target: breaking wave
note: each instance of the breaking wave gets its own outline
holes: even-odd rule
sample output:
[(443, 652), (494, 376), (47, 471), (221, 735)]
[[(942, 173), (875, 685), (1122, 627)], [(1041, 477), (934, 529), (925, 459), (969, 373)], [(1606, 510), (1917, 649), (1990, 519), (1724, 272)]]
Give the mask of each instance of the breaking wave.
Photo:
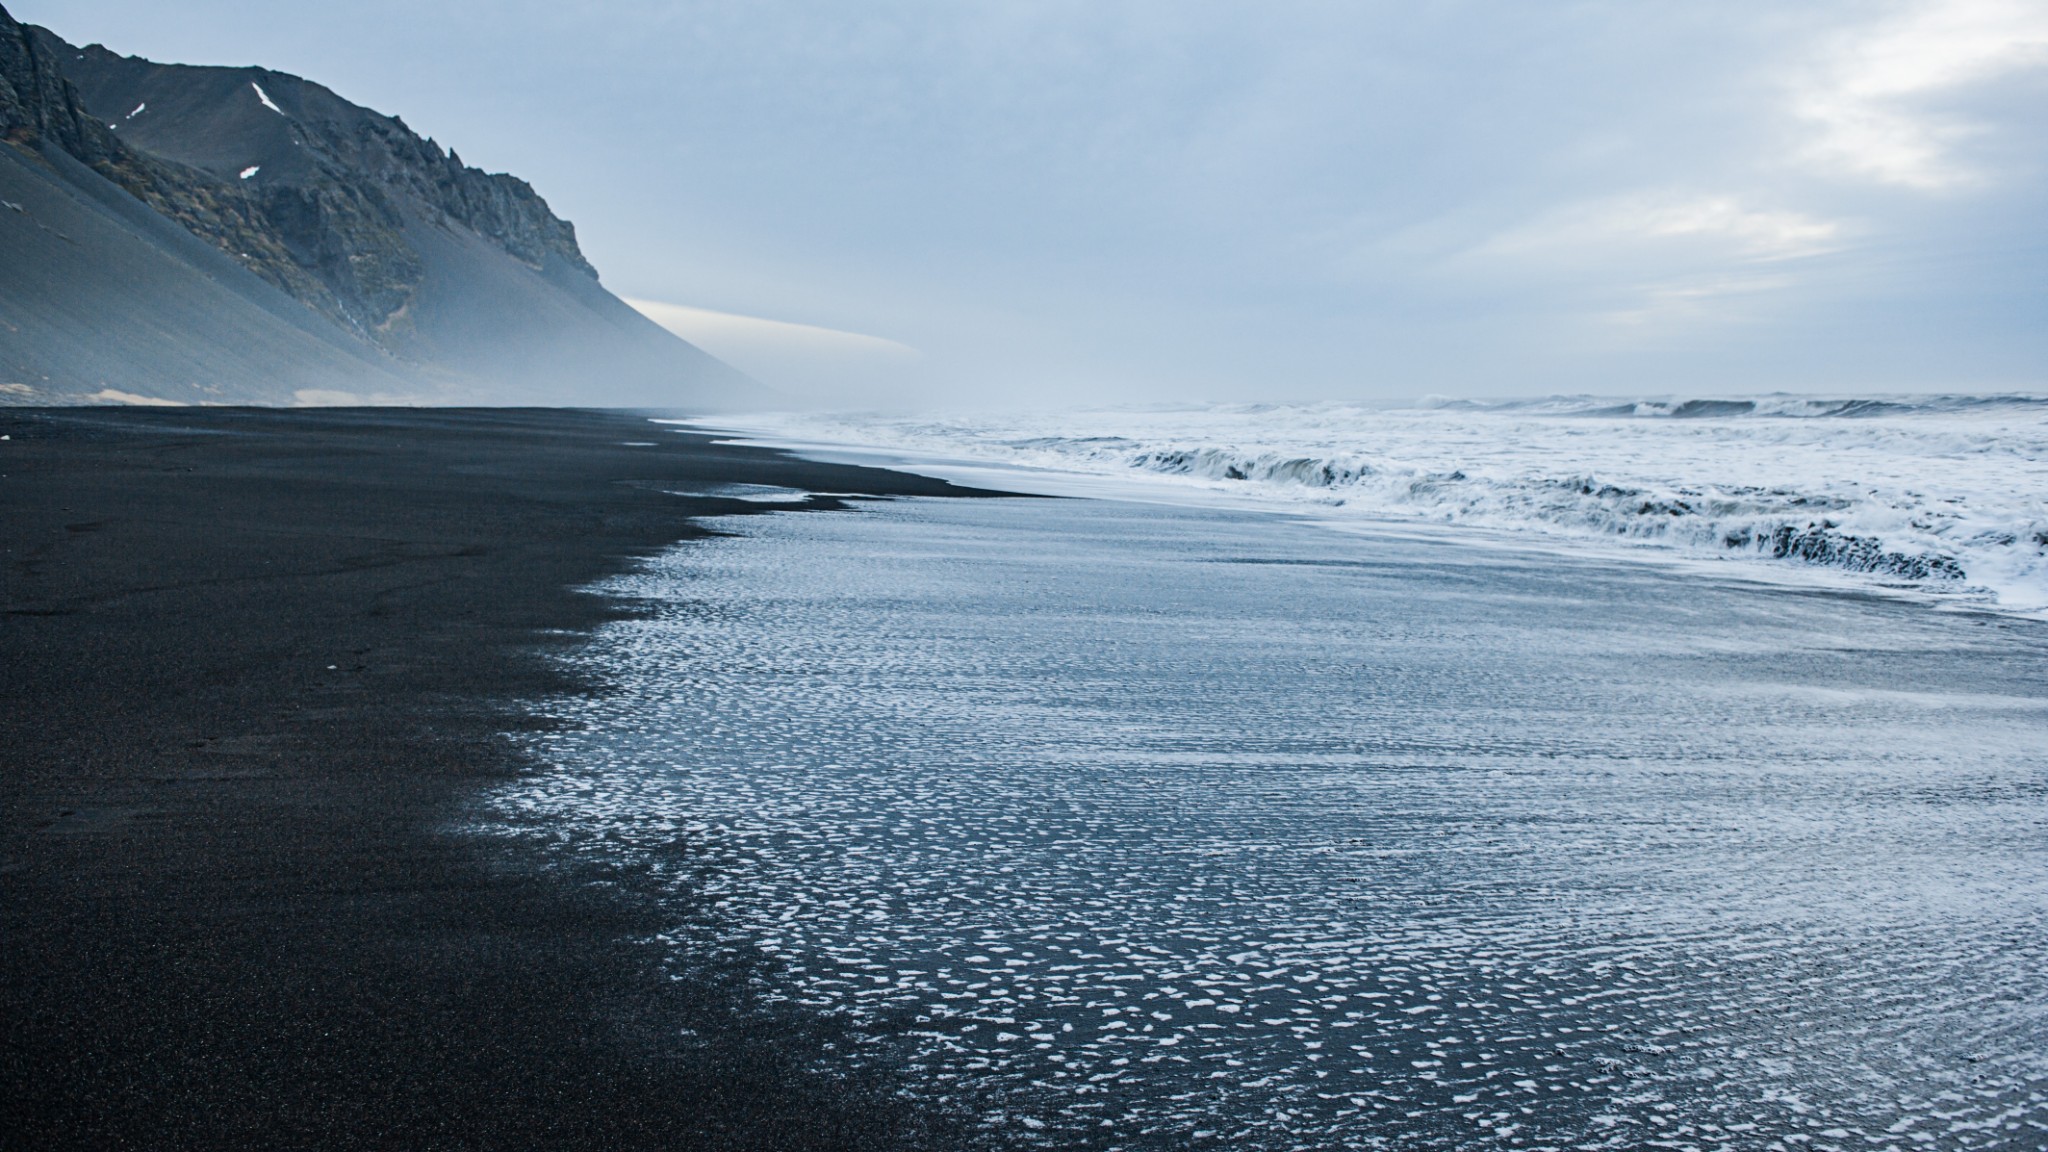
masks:
[(1238, 405), (944, 417), (782, 416), (746, 421), (753, 430), (784, 438), (850, 443), (1025, 467), (1173, 484), (1190, 494), (1209, 493), (1339, 517), (1424, 520), (1530, 534), (1563, 541), (1603, 539), (1726, 558), (1799, 565), (2032, 615), (2048, 608), (2048, 397), (1955, 395), (1922, 397), (1793, 397), (1622, 400), (1584, 396), (1501, 402), (1431, 399), (1413, 407)]

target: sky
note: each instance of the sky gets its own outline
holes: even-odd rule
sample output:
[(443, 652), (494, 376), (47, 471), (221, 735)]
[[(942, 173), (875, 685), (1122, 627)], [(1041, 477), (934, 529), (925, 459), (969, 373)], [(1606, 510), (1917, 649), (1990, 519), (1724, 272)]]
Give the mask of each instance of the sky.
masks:
[(610, 289), (783, 390), (831, 404), (976, 404), (1753, 393), (2048, 390), (2048, 0), (1710, 2), (1049, 0), (1045, 2), (720, 0), (610, 3), (184, 0), (14, 0), (10, 10), (71, 40), (170, 62), (260, 65), (309, 77), (457, 149), (467, 163), (524, 177), (568, 220)]

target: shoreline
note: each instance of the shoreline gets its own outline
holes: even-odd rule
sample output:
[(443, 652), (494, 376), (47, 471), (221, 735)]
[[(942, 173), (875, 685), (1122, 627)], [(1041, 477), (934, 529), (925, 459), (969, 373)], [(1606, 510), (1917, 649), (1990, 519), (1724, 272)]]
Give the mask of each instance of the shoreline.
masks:
[(525, 766), (504, 732), (531, 724), (519, 701), (593, 689), (545, 657), (634, 606), (576, 590), (706, 531), (694, 518), (844, 505), (831, 496), (788, 505), (682, 492), (736, 484), (877, 497), (990, 495), (907, 474), (809, 461), (671, 430), (652, 437), (642, 415), (571, 410), (189, 409), (0, 410), (0, 519), (7, 523), (0, 768), (6, 1030), (0, 1072), (12, 1114), (0, 1147), (469, 1145), (538, 1144), (826, 1149), (949, 1146), (964, 1136), (897, 1097), (887, 1080), (821, 1074), (832, 1040), (824, 1023), (754, 1002), (743, 971), (709, 969), (678, 981), (659, 964), (660, 909), (622, 885), (565, 884), (513, 849), (450, 833), (450, 816)]

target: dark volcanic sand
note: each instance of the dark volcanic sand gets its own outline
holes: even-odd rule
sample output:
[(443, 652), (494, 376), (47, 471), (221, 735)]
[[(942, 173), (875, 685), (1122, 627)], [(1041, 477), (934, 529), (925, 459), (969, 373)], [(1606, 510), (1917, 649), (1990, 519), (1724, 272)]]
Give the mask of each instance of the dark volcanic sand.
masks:
[(953, 1139), (891, 1095), (894, 1085), (830, 1075), (823, 1027), (751, 1004), (740, 970), (670, 980), (643, 938), (667, 925), (630, 887), (569, 883), (525, 865), (517, 850), (448, 831), (477, 791), (522, 769), (503, 732), (522, 724), (517, 700), (570, 688), (543, 654), (623, 607), (571, 589), (698, 531), (686, 516), (761, 511), (765, 505), (663, 492), (733, 482), (877, 495), (961, 493), (936, 481), (711, 444), (622, 415), (559, 411), (185, 410), (0, 411), (0, 522), (6, 558), (0, 585), (0, 978), (4, 984), (0, 1143), (7, 1148), (248, 1146), (826, 1148), (946, 1145)]

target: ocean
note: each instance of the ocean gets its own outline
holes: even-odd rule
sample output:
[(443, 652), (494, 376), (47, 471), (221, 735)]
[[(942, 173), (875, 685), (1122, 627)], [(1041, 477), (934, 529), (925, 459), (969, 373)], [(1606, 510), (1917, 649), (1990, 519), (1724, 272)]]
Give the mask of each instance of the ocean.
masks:
[(1392, 523), (1455, 526), (1466, 539), (1489, 532), (1563, 548), (1723, 561), (1761, 561), (1756, 576), (1883, 587), (1947, 601), (2048, 617), (2048, 396), (2004, 395), (1817, 397), (1772, 395), (1713, 399), (1561, 397), (1492, 403), (1443, 400), (1408, 406), (1239, 404), (956, 415), (766, 414), (736, 421), (768, 442), (894, 450), (910, 466), (983, 465), (998, 467), (1004, 483), (1063, 491), (1082, 478), (1115, 485), (1124, 497), (1249, 507), (1384, 529)]
[[(1096, 493), (1085, 499), (863, 501), (856, 510), (737, 517), (594, 590), (642, 606), (567, 658), (606, 690), (542, 703), (559, 728), (524, 736), (536, 768), (495, 795), (478, 826), (535, 847), (570, 874), (639, 876), (675, 910), (667, 951), (679, 970), (726, 957), (748, 966), (762, 1000), (836, 1021), (844, 1066), (876, 1069), (1002, 1144), (1055, 1148), (2038, 1148), (2048, 1141), (2048, 631), (2040, 620), (2043, 404), (1952, 400), (1896, 411), (1662, 410), (1636, 405), (1181, 410), (952, 420), (759, 418), (746, 429), (1012, 487)], [(1834, 551), (1757, 545), (1789, 525), (1833, 542)]]

